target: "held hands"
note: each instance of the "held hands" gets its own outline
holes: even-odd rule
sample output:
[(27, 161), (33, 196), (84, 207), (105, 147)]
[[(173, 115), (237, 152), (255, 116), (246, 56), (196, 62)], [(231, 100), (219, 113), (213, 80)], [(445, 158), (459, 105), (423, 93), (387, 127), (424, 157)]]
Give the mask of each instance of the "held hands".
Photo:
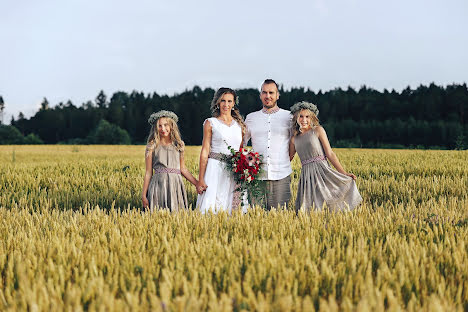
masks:
[(197, 184), (196, 187), (197, 192), (198, 194), (202, 194), (208, 187), (203, 179), (200, 179)]

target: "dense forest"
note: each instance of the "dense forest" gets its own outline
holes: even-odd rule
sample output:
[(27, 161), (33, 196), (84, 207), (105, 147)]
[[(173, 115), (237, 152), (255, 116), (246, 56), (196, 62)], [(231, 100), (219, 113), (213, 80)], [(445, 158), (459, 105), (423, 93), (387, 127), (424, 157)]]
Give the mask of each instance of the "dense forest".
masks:
[[(357, 90), (350, 87), (344, 90), (339, 88), (324, 92), (320, 91), (316, 92), (302, 87), (286, 90), (281, 86), (279, 104), (281, 108), (287, 109), (297, 101), (306, 100), (317, 104), (320, 111), (318, 116), (328, 135), (333, 147), (363, 147), (464, 149), (467, 145), (468, 130), (466, 113), (468, 109), (468, 89), (466, 84), (455, 84), (444, 87), (431, 84), (413, 89), (408, 87), (400, 92), (385, 90), (381, 92), (364, 86)], [(196, 86), (191, 90), (171, 96), (136, 92), (116, 92), (109, 98), (102, 90), (93, 101), (89, 101), (78, 106), (70, 101), (51, 106), (45, 97), (39, 111), (28, 120), (21, 112), (17, 118), (12, 118), (9, 126), (0, 126), (0, 143), (5, 144), (37, 143), (56, 144), (139, 144), (145, 142), (149, 129), (147, 119), (151, 113), (163, 109), (174, 111), (180, 117), (179, 125), (183, 138), (187, 145), (200, 145), (202, 140), (202, 123), (210, 114), (209, 106), (215, 90), (209, 88), (203, 89)], [(244, 116), (253, 111), (261, 109), (258, 89), (239, 89), (238, 91), (240, 102), (240, 111)]]

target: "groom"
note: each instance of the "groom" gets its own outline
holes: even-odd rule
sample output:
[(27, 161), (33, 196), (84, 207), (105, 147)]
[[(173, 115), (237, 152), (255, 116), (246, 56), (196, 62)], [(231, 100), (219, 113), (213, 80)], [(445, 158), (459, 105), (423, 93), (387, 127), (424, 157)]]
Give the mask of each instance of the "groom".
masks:
[(279, 92), (277, 83), (271, 79), (267, 79), (262, 83), (260, 96), (263, 106), (262, 110), (248, 114), (245, 121), (247, 129), (244, 141), (246, 145), (251, 138), (253, 150), (263, 155), (263, 173), (258, 178), (265, 181), (264, 199), (267, 209), (282, 207), (287, 205), (291, 196), (290, 186), (292, 169), (289, 157), (289, 142), (291, 135), (291, 124), (292, 116), (289, 111), (279, 108), (277, 104), (279, 97)]

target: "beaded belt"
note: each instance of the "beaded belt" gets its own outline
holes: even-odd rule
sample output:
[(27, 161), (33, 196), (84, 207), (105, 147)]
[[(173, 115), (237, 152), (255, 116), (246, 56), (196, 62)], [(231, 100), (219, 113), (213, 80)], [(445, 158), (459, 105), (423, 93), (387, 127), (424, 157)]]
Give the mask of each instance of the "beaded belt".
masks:
[(208, 156), (208, 158), (210, 158), (215, 159), (219, 161), (226, 162), (226, 156), (228, 156), (228, 155), (221, 153), (210, 152)]
[(181, 174), (181, 171), (179, 169), (163, 167), (164, 166), (159, 166), (155, 168), (154, 167), (154, 172), (159, 174), (162, 173), (166, 173)]
[(322, 155), (319, 155), (314, 157), (301, 162), (302, 165), (304, 165), (315, 162), (322, 161), (327, 159), (326, 156)]

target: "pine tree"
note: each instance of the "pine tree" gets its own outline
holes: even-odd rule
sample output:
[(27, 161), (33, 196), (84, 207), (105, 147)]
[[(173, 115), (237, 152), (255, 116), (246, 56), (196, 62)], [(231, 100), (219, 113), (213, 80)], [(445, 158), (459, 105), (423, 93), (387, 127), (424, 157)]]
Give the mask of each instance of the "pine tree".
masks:
[(0, 94), (0, 125), (4, 124), (3, 123), (4, 113), (4, 111), (5, 106), (3, 98)]
[(107, 104), (107, 97), (104, 92), (105, 91), (101, 90), (95, 100), (96, 105), (100, 108), (106, 108)]
[(40, 111), (47, 110), (49, 109), (49, 103), (46, 97), (45, 96), (41, 104)]

